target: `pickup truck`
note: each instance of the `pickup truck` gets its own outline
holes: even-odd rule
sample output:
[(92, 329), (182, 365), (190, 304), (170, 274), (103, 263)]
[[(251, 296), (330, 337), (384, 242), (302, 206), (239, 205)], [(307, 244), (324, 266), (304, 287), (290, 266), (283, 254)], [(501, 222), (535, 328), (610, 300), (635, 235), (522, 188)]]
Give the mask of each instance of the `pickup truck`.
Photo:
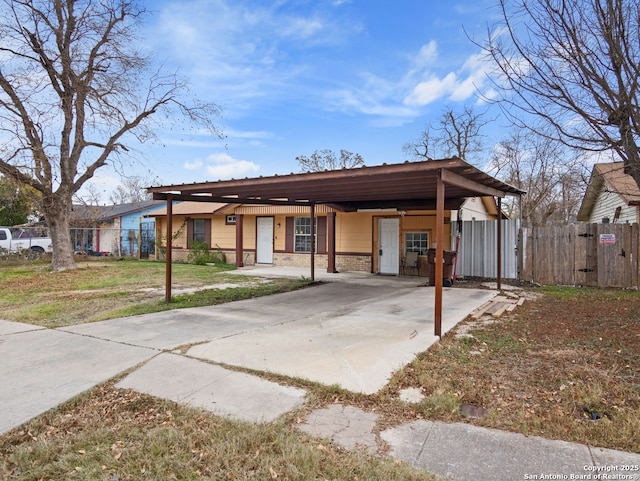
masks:
[(15, 227), (0, 227), (0, 255), (6, 254), (25, 253), (30, 257), (52, 252), (52, 240), (48, 237), (39, 237), (37, 232), (27, 228)]

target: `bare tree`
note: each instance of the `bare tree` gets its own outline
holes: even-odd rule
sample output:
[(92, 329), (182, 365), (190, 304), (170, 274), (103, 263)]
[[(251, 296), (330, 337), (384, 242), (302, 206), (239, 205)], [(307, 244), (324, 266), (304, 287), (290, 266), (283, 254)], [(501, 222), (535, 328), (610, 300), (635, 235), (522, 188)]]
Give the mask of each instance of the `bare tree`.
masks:
[(455, 111), (450, 107), (446, 107), (437, 123), (427, 125), (416, 140), (404, 145), (403, 150), (406, 154), (415, 158), (429, 159), (456, 156), (466, 161), (470, 162), (476, 153), (482, 152), (482, 128), (493, 120), (485, 118), (485, 113), (479, 113), (469, 106), (465, 106), (462, 111)]
[(506, 200), (504, 206), (506, 210), (511, 210), (510, 216), (517, 217), (519, 213), (516, 209), (521, 208), (523, 226), (544, 225), (553, 221), (564, 223), (575, 220), (586, 184), (586, 168), (584, 160), (560, 142), (547, 136), (537, 134), (529, 130), (517, 129), (509, 137), (502, 141), (495, 147), (491, 163), (491, 169), (495, 176), (527, 193), (520, 200), (520, 204)]
[(41, 209), (49, 225), (54, 248), (52, 266), (54, 270), (75, 268), (68, 222), (73, 196), (100, 168), (121, 158), (129, 149), (130, 142), (146, 140), (153, 136), (148, 122), (163, 110), (168, 116), (179, 113), (217, 133), (211, 119), (219, 112), (215, 105), (197, 103), (187, 104), (179, 100), (186, 92), (186, 84), (174, 74), (149, 73), (149, 59), (136, 50), (135, 31), (147, 11), (134, 0), (0, 0), (0, 54), (2, 58), (0, 69), (0, 172), (21, 184), (28, 185), (41, 194)]
[(327, 170), (333, 170), (347, 168), (356, 168), (364, 165), (364, 160), (360, 154), (350, 152), (345, 150), (341, 150), (339, 160), (331, 149), (324, 149), (322, 150), (317, 150), (310, 156), (299, 156), (295, 158), (299, 165), (302, 172), (317, 172)]
[(94, 183), (89, 183), (84, 186), (82, 195), (78, 194), (74, 195), (74, 202), (81, 205), (100, 205), (104, 191), (101, 192), (99, 187)]
[(110, 201), (114, 204), (118, 204), (142, 202), (151, 199), (151, 196), (147, 193), (146, 189), (148, 186), (148, 181), (139, 176), (132, 176), (123, 180), (122, 182), (110, 196)]
[(625, 173), (632, 175), (640, 187), (640, 158), (637, 145), (640, 128), (639, 94), (640, 90), (640, 43), (637, 38), (640, 27), (640, 0), (499, 0), (502, 21), (492, 28), (484, 48), (497, 65), (498, 73), (496, 82), (503, 111), (519, 126), (529, 127), (530, 117), (522, 114), (531, 114), (542, 119), (553, 135), (569, 146), (596, 151), (614, 150), (624, 161)]

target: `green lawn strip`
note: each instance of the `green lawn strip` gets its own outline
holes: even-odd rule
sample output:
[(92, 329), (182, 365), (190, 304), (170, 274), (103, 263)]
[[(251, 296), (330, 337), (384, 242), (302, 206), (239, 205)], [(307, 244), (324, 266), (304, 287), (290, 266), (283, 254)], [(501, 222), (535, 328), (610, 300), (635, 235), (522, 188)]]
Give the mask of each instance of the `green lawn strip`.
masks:
[(273, 279), (266, 283), (259, 284), (249, 287), (229, 287), (222, 289), (207, 289), (188, 294), (173, 296), (171, 302), (167, 303), (163, 300), (156, 300), (144, 302), (136, 302), (128, 306), (97, 313), (86, 321), (93, 321), (137, 315), (176, 309), (216, 305), (234, 301), (260, 297), (305, 288), (312, 284), (308, 279)]
[[(80, 263), (77, 270), (52, 273), (46, 264), (22, 265), (4, 265), (0, 267), (0, 305), (5, 319), (54, 328), (107, 319), (188, 307), (205, 306), (276, 293), (304, 287), (309, 283), (303, 279), (295, 280), (266, 280), (248, 276), (230, 274), (236, 267), (228, 265), (204, 265), (176, 264), (172, 266), (174, 287), (197, 289), (207, 289), (192, 294), (175, 296), (170, 304), (164, 303), (165, 272), (166, 266), (163, 262), (145, 261), (122, 261), (107, 259)], [(205, 287), (218, 284), (237, 284), (239, 288), (209, 289)]]

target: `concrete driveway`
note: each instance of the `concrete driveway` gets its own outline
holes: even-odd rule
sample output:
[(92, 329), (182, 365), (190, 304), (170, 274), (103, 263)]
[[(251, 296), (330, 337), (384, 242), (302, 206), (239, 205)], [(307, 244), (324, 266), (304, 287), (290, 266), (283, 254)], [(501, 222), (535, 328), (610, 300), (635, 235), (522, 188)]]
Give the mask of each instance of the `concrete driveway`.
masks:
[[(394, 372), (438, 340), (433, 334), (433, 288), (422, 286), (424, 279), (341, 274), (329, 277), (335, 281), (303, 290), (216, 306), (178, 310), (86, 324), (53, 330), (0, 320), (0, 357), (3, 361), (0, 373), (0, 432), (10, 429), (107, 379), (160, 355), (163, 361), (149, 362), (131, 374), (146, 385), (142, 391), (178, 400), (183, 399), (186, 393), (203, 391), (195, 384), (203, 382), (212, 393), (220, 373), (211, 373), (212, 378), (194, 379), (191, 387), (179, 386), (181, 394), (172, 397), (166, 388), (171, 382), (168, 372), (186, 374), (183, 368), (167, 369), (167, 363), (173, 362), (188, 366), (196, 374), (207, 371), (205, 361), (298, 377), (363, 393), (373, 393), (382, 388)], [(478, 307), (496, 295), (496, 291), (446, 288), (443, 295), (443, 332), (447, 331)], [(266, 273), (255, 270), (242, 271), (256, 275), (291, 275), (299, 277), (301, 271), (282, 272), (274, 268)], [(125, 381), (124, 387), (136, 387), (134, 381)], [(299, 397), (300, 393), (286, 392), (287, 396)], [(279, 404), (283, 400), (275, 396), (272, 401)], [(192, 362), (184, 364), (185, 353)], [(248, 382), (247, 377), (239, 377), (239, 382)]]

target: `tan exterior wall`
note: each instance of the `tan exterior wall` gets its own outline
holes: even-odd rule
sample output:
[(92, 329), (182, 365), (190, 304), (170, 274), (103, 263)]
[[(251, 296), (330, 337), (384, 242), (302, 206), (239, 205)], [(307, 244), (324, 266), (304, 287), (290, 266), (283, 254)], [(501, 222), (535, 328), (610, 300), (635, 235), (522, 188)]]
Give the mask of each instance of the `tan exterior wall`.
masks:
[[(336, 213), (336, 270), (341, 271), (377, 272), (378, 232), (378, 221), (382, 218), (398, 218), (400, 222), (399, 257), (404, 257), (405, 233), (410, 232), (427, 232), (430, 246), (435, 246), (436, 214), (432, 211), (410, 211), (401, 215), (396, 212), (375, 211), (375, 212)], [(273, 264), (302, 267), (310, 267), (310, 255), (306, 253), (285, 253), (285, 232), (286, 218), (293, 216), (308, 216), (308, 212), (283, 212), (281, 207), (275, 215), (269, 215), (268, 206), (259, 209), (254, 209), (254, 213), (243, 213), (243, 265), (255, 265), (257, 217), (274, 217), (274, 249)], [(225, 215), (197, 215), (197, 218), (211, 218), (211, 243), (213, 249), (220, 249), (225, 253), (228, 264), (236, 263), (235, 241), (236, 225), (225, 225)], [(173, 242), (173, 261), (186, 261), (189, 252), (186, 248), (187, 242), (186, 216), (180, 215), (173, 218), (173, 231), (178, 234)], [(156, 219), (157, 239), (166, 239), (166, 218), (160, 217)], [(315, 254), (315, 266), (320, 269), (327, 269), (327, 254)], [(446, 243), (450, 238), (450, 223), (445, 224), (443, 237)], [(326, 216), (326, 212), (321, 211), (318, 216)], [(449, 218), (450, 213), (446, 212), (444, 217)], [(451, 248), (447, 243), (445, 249)]]
[(226, 216), (222, 215), (218, 216), (213, 216), (211, 228), (212, 228), (212, 248), (231, 249), (235, 249), (235, 237), (236, 229), (235, 225), (225, 223)]

